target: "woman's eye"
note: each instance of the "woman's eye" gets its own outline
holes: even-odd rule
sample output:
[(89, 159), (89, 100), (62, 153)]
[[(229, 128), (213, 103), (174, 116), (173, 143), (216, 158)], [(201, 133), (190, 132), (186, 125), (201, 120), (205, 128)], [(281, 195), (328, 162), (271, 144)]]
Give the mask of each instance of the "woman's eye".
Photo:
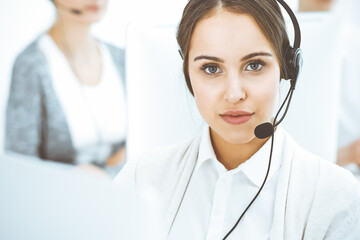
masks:
[(220, 72), (220, 68), (214, 65), (209, 65), (211, 66), (206, 66), (202, 67), (202, 70), (206, 72), (206, 73), (212, 75), (210, 74), (215, 74)]
[(251, 71), (257, 71), (261, 70), (264, 65), (265, 64), (263, 64), (259, 62), (253, 62), (249, 64), (246, 68), (246, 70)]

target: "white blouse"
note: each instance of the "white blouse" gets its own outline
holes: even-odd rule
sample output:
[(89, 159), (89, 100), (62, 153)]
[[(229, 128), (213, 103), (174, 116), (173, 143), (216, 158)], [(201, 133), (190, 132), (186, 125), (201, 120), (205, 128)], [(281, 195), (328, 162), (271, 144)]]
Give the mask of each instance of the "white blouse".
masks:
[[(145, 197), (149, 204), (148, 213), (144, 211), (144, 220), (148, 219), (148, 224), (133, 226), (141, 231), (150, 228), (154, 230), (154, 238), (149, 234), (148, 239), (200, 239), (222, 239), (235, 223), (245, 207), (254, 196), (265, 174), (271, 142), (269, 141), (245, 163), (235, 170), (227, 171), (217, 167), (217, 162), (206, 158), (213, 156), (209, 139), (204, 145), (204, 134), (175, 145), (151, 150), (141, 157), (128, 162), (114, 181), (117, 186), (127, 187)], [(347, 170), (313, 155), (302, 148), (279, 126), (275, 134), (273, 162), (269, 179), (261, 193), (232, 234), (228, 239), (249, 239), (253, 240), (268, 239), (273, 240), (324, 239), (360, 239), (360, 191), (359, 184)], [(202, 151), (207, 144), (208, 151)]]
[[(256, 153), (248, 160), (235, 169), (228, 171), (216, 158), (210, 139), (209, 129), (207, 126), (202, 135), (199, 150), (198, 160), (186, 192), (169, 234), (169, 240), (197, 239), (218, 240), (223, 238), (234, 225), (240, 216), (256, 194), (261, 186), (266, 174), (270, 152), (271, 139)], [(283, 140), (283, 135), (276, 130), (275, 137), (274, 148), (269, 176), (265, 185), (261, 193), (244, 216), (236, 228), (227, 239), (253, 239), (260, 240), (269, 238), (273, 220), (275, 195), (282, 155), (281, 147)]]
[(102, 73), (100, 81), (96, 86), (86, 86), (80, 83), (70, 66), (66, 58), (49, 35), (43, 35), (39, 42), (39, 47), (45, 55), (47, 59), (52, 77), (54, 90), (58, 98), (68, 124), (73, 144), (76, 151), (76, 163), (86, 163), (95, 162), (101, 164), (111, 155), (111, 145), (125, 140), (125, 132), (126, 110), (124, 90), (120, 77), (113, 62), (109, 51), (105, 45), (99, 42), (102, 61)]

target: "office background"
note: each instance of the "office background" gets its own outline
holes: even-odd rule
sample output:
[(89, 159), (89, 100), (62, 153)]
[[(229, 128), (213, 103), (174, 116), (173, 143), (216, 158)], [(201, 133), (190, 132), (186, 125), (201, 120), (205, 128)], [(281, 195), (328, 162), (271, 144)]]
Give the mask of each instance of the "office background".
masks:
[[(62, 235), (58, 235), (56, 239), (65, 239), (67, 234), (75, 234), (68, 230), (75, 225), (79, 228), (75, 232), (80, 234), (83, 229), (90, 229), (87, 234), (94, 237), (86, 239), (102, 239), (96, 237), (98, 233), (107, 234), (107, 239), (114, 239), (120, 233), (113, 232), (116, 227), (127, 224), (129, 213), (126, 204), (134, 204), (131, 197), (124, 202), (123, 194), (111, 192), (103, 182), (88, 181), (65, 172), (52, 170), (44, 166), (32, 165), (25, 160), (19, 158), (7, 160), (6, 168), (0, 168), (0, 188), (7, 197), (0, 207), (1, 212), (9, 211), (0, 220), (0, 226), (12, 227), (8, 233), (25, 235), (29, 232), (39, 234), (44, 232), (53, 234), (58, 225), (62, 225)], [(168, 57), (176, 62), (160, 74), (169, 74), (181, 61), (176, 51), (167, 52), (165, 49), (176, 47), (174, 29), (181, 16), (183, 7), (188, 0), (141, 0), (137, 1), (123, 0), (109, 0), (109, 9), (104, 19), (94, 27), (94, 34), (104, 40), (121, 47), (127, 46), (132, 55), (128, 57), (130, 68), (130, 75), (131, 79), (145, 78), (148, 73), (160, 73), (152, 67), (158, 62), (159, 56), (153, 53), (156, 49), (164, 51)], [(4, 132), (4, 118), (12, 65), (19, 52), (52, 24), (54, 17), (54, 9), (49, 0), (0, 0), (0, 156), (3, 152)], [(177, 142), (176, 138), (161, 139), (167, 132), (151, 136), (151, 130), (146, 124), (160, 128), (168, 129), (170, 127), (152, 119), (147, 123), (133, 121), (132, 128), (133, 133), (130, 142), (137, 142), (130, 147), (130, 152), (145, 148), (152, 144), (161, 144), (172, 141)], [(321, 46), (312, 52), (319, 52), (328, 47), (332, 54), (336, 52), (328, 46), (336, 46), (336, 39), (331, 39), (323, 44), (320, 37), (327, 38), (319, 32), (315, 35), (310, 32), (321, 28), (324, 32), (331, 32), (333, 25), (323, 28), (319, 25), (308, 26), (304, 31), (304, 46)], [(360, 0), (340, 0), (335, 15), (360, 26), (360, 16), (357, 11), (360, 7)], [(300, 114), (295, 98), (284, 123)], [(151, 91), (144, 91), (140, 102), (130, 97), (130, 106), (134, 110), (144, 102)], [(321, 55), (320, 58), (314, 58), (306, 64), (316, 67), (322, 60), (335, 55)], [(166, 86), (175, 88), (176, 95), (161, 93), (174, 100), (186, 86), (179, 87), (169, 84)], [(58, 209), (63, 211), (58, 220), (51, 224), (43, 216), (58, 214)], [(145, 67), (140, 71), (136, 71), (130, 67), (140, 61)], [(181, 67), (175, 73), (173, 80), (181, 82)], [(100, 219), (101, 223), (112, 222), (108, 227), (94, 221), (89, 224), (89, 219)], [(300, 96), (307, 93), (301, 90), (302, 86), (302, 81), (294, 96)], [(29, 227), (18, 230), (18, 226), (27, 226), (29, 222), (36, 228), (31, 232)], [(294, 10), (297, 5), (297, 0), (286, 0)], [(164, 104), (160, 97), (146, 102)], [(88, 218), (86, 212), (95, 206), (97, 210)], [(16, 219), (16, 224), (12, 225), (7, 216)], [(137, 121), (142, 118), (132, 113), (132, 117)], [(68, 195), (75, 196), (76, 202), (72, 202)], [(177, 113), (185, 112), (187, 105)], [(158, 80), (155, 74), (150, 80)], [(140, 31), (129, 33), (128, 29)], [(147, 25), (156, 27), (149, 30)], [(140, 135), (145, 133), (150, 136), (144, 137)], [(135, 40), (130, 43), (125, 42), (130, 39)], [(162, 106), (154, 106), (158, 111)], [(182, 128), (187, 123), (182, 120)], [(42, 228), (49, 225), (55, 228)], [(306, 54), (313, 51), (306, 49)], [(152, 34), (152, 30), (160, 35)], [(148, 39), (140, 38), (147, 35)], [(57, 207), (54, 211), (53, 202)], [(191, 116), (185, 121), (191, 121)], [(118, 204), (122, 199), (123, 205)], [(162, 45), (159, 40), (167, 44)], [(28, 213), (25, 218), (23, 213)], [(327, 137), (321, 136), (327, 141)], [(104, 212), (110, 214), (104, 216)], [(118, 217), (122, 215), (124, 219)]]
[[(11, 0), (13, 1), (0, 0), (0, 53), (1, 51), (0, 61), (0, 155), (3, 151), (4, 135), (4, 118), (12, 65), (16, 56), (25, 46), (48, 28), (54, 20), (54, 8), (50, 2), (45, 0)], [(152, 23), (167, 24), (172, 25), (177, 24), (181, 16), (183, 8), (187, 1), (185, 0), (171, 0), (173, 1), (159, 0), (149, 1), (143, 0), (137, 1), (115, 0), (109, 0), (109, 6), (108, 11), (104, 19), (94, 27), (94, 34), (104, 40), (121, 47), (126, 46), (126, 34), (129, 24), (145, 22), (148, 24)], [(355, 0), (344, 0), (338, 1), (337, 14), (343, 18), (348, 18), (355, 24), (360, 25), (360, 17), (357, 13), (356, 9), (360, 9), (360, 2)], [(295, 10), (297, 7), (297, 0), (287, 0), (288, 4)]]

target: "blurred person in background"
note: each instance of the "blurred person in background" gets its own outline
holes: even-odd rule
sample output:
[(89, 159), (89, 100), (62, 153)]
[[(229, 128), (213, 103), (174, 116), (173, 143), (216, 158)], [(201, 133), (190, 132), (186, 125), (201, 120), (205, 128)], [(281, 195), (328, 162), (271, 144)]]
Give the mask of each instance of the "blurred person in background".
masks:
[(23, 50), (17, 57), (13, 67), (10, 91), (7, 107), (5, 149), (9, 151), (37, 157), (41, 159), (77, 165), (76, 169), (87, 171), (105, 176), (114, 175), (119, 171), (125, 158), (125, 125), (124, 56), (124, 50), (97, 39), (91, 33), (91, 26), (102, 19), (107, 7), (107, 0), (53, 0), (56, 11), (56, 20), (49, 30), (40, 36)]
[(298, 11), (301, 12), (312, 12), (325, 11), (329, 11), (332, 7), (335, 1), (336, 0), (299, 0), (299, 6)]
[[(360, 91), (360, 47), (358, 43), (360, 42), (360, 31), (351, 20), (345, 18), (347, 14), (344, 12), (339, 12), (336, 16), (343, 22), (341, 30), (341, 44), (338, 46), (342, 48), (342, 64), (341, 68), (342, 76), (341, 80), (340, 99), (341, 99), (340, 106), (338, 130), (338, 147), (337, 164), (344, 166), (351, 164), (355, 164), (360, 167)], [(299, 0), (299, 12), (318, 12), (333, 11), (337, 2), (336, 0)], [(349, 1), (344, 4), (352, 4)]]

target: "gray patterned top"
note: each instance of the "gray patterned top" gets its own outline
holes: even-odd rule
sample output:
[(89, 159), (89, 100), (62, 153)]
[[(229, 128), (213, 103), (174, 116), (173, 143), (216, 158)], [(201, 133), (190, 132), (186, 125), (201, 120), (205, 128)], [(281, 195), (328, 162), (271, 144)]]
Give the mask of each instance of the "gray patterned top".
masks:
[[(74, 163), (75, 159), (75, 150), (72, 143), (69, 128), (63, 111), (54, 90), (51, 77), (46, 58), (38, 47), (39, 37), (18, 55), (13, 66), (11, 85), (6, 113), (6, 125), (5, 150), (33, 156), (46, 160), (52, 160), (67, 163)], [(105, 43), (110, 52), (121, 79), (125, 80), (124, 50), (109, 44)], [(114, 153), (124, 145), (124, 141), (113, 145), (112, 148)]]

